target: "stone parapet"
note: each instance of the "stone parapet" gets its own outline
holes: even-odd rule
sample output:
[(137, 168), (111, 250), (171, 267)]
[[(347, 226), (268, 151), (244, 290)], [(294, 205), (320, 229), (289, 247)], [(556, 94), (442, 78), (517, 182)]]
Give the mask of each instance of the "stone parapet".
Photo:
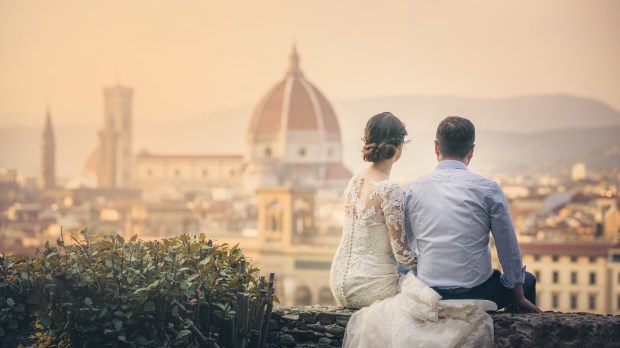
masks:
[[(494, 319), (495, 341), (497, 347), (620, 347), (620, 316), (576, 313), (547, 312), (540, 314), (516, 314), (499, 312), (490, 314)], [(274, 309), (270, 325), (267, 347), (341, 347), (347, 321), (355, 311), (338, 307), (306, 306), (308, 307), (290, 307)]]

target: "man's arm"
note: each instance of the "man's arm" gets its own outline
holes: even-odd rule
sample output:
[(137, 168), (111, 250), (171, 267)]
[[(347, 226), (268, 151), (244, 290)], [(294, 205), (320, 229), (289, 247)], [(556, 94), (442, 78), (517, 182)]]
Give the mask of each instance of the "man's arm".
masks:
[(512, 302), (513, 305), (517, 306), (517, 309), (523, 309), (528, 312), (539, 313), (543, 312), (537, 306), (533, 304), (524, 296), (523, 283), (516, 283), (512, 290), (513, 297)]
[(524, 297), (523, 286), (525, 275), (525, 270), (522, 264), (521, 254), (509, 209), (506, 199), (502, 191), (496, 183), (494, 183), (489, 196), (489, 211), (491, 227), (491, 232), (494, 238), (497, 251), (503, 271), (501, 278), (501, 283), (507, 288), (512, 289), (513, 295), (513, 304), (528, 311), (535, 312), (539, 312), (541, 310)]

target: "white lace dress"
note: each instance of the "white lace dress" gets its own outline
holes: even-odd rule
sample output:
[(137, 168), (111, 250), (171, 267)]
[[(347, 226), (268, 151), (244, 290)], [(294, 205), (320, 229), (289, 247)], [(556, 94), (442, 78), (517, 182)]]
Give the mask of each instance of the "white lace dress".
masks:
[(484, 301), (466, 300), (441, 301), (440, 295), (421, 281), (411, 271), (404, 277), (398, 278), (396, 260), (409, 267), (415, 266), (415, 255), (411, 250), (403, 226), (403, 193), (399, 186), (391, 181), (369, 181), (354, 175), (345, 191), (345, 219), (342, 238), (332, 264), (330, 275), (330, 285), (333, 295), (340, 305), (350, 308), (362, 308), (353, 314), (348, 324), (343, 347), (493, 347), (493, 321), (483, 308)]

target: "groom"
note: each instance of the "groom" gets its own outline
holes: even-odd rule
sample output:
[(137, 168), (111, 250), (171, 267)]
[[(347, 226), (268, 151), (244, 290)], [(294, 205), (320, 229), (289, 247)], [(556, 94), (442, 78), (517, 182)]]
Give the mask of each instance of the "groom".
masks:
[[(405, 226), (413, 248), (417, 245), (418, 255), (417, 276), (445, 299), (485, 299), (495, 302), (499, 308), (510, 306), (518, 311), (541, 312), (535, 304), (535, 277), (522, 266), (521, 255), (506, 199), (498, 184), (467, 169), (474, 152), (475, 129), (473, 124), (465, 118), (452, 116), (442, 120), (437, 129), (435, 144), (435, 153), (439, 162), (435, 171), (412, 182), (405, 191)], [(493, 236), (504, 274), (492, 269), (489, 242), (489, 234)]]

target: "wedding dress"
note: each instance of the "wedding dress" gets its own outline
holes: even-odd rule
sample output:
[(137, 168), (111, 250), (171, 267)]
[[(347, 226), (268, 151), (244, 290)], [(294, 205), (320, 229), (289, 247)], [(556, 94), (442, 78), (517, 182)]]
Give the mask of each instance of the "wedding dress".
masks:
[(337, 302), (346, 308), (362, 308), (352, 315), (345, 333), (343, 347), (493, 347), (493, 322), (484, 309), (485, 304), (493, 310), (494, 304), (488, 301), (470, 300), (442, 300), (440, 295), (417, 278), (413, 271), (399, 278), (396, 266), (396, 261), (408, 267), (415, 267), (415, 254), (411, 251), (403, 225), (403, 193), (399, 186), (391, 181), (371, 181), (354, 175), (344, 193), (345, 215), (342, 239), (335, 255), (330, 274), (330, 287)]

